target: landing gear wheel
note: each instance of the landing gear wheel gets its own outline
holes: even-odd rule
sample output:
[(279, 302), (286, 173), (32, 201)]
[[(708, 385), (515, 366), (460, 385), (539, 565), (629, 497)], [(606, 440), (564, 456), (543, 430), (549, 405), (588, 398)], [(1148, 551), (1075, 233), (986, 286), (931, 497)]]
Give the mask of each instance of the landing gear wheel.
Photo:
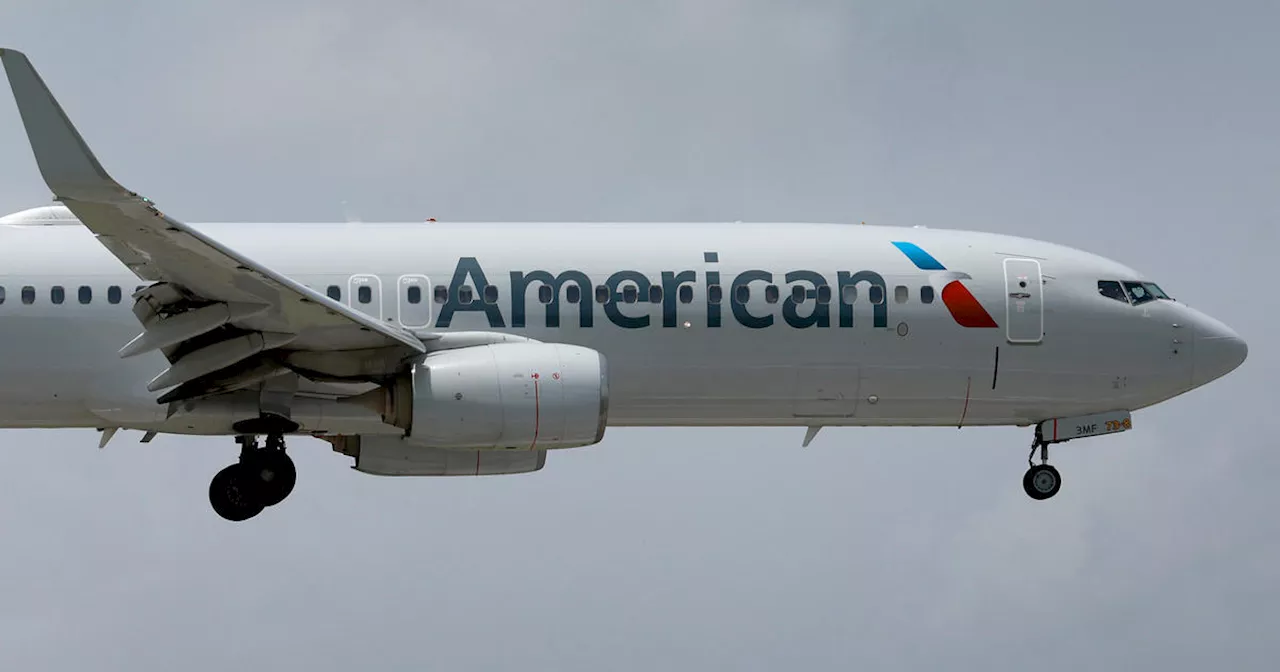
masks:
[(241, 464), (233, 464), (218, 472), (211, 481), (209, 488), (209, 497), (212, 507), (217, 514), (226, 520), (238, 522), (250, 519), (262, 511), (264, 507), (260, 500), (252, 472)]
[(260, 503), (265, 507), (273, 506), (283, 501), (292, 491), (296, 483), (297, 473), (292, 459), (282, 450), (267, 449), (254, 451), (249, 458), (243, 463), (254, 478)]
[(225, 519), (238, 522), (254, 517), (266, 508), (281, 503), (292, 491), (296, 483), (297, 473), (293, 461), (285, 452), (284, 434), (274, 432), (267, 435), (265, 447), (260, 447), (256, 436), (247, 433), (236, 437), (241, 449), (239, 461), (219, 472), (211, 482), (209, 492), (210, 501), (216, 513)]
[(1036, 500), (1044, 500), (1056, 495), (1061, 486), (1061, 478), (1059, 472), (1052, 466), (1047, 464), (1035, 465), (1028, 469), (1024, 476), (1023, 485), (1027, 495)]

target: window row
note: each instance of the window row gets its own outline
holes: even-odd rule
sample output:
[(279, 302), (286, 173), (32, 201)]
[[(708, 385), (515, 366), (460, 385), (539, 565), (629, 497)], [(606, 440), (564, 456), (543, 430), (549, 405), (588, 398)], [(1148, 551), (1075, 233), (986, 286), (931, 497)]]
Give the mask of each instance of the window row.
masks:
[[(793, 302), (801, 303), (810, 297), (823, 304), (830, 303), (833, 289), (825, 284), (813, 290), (795, 285), (790, 293)], [(1099, 281), (1099, 290), (1103, 295), (1128, 302), (1119, 282)], [(637, 303), (641, 301), (637, 285), (629, 284), (620, 288), (623, 303)], [(739, 285), (734, 290), (732, 299), (739, 304), (749, 303), (753, 294), (751, 286)], [(94, 288), (82, 284), (74, 291), (79, 304), (90, 304), (94, 299)], [(49, 302), (62, 305), (67, 299), (67, 288), (56, 285), (49, 288)], [(356, 299), (359, 304), (373, 303), (373, 288), (369, 284), (356, 288)], [(407, 303), (418, 304), (423, 301), (422, 287), (410, 284), (405, 290)], [(477, 299), (471, 286), (460, 286), (456, 300), (466, 306)], [(37, 289), (27, 284), (20, 289), (20, 299), (23, 304), (34, 304), (37, 300)], [(765, 303), (774, 304), (781, 300), (779, 286), (769, 285), (762, 290)], [(554, 288), (542, 283), (538, 288), (538, 302), (549, 305), (554, 299)], [(565, 287), (565, 298), (570, 304), (582, 301), (580, 286), (568, 283)], [(665, 291), (661, 285), (650, 285), (646, 298), (649, 303), (662, 303)], [(499, 300), (499, 288), (489, 284), (483, 288), (481, 301), (492, 304)], [(721, 285), (708, 285), (707, 300), (713, 304), (722, 303), (724, 291)], [(123, 289), (113, 284), (105, 292), (108, 304), (119, 304), (123, 299)], [(885, 289), (873, 284), (868, 291), (869, 302), (879, 305), (885, 301)], [(693, 286), (683, 284), (677, 290), (678, 302), (688, 304), (694, 300)], [(611, 291), (606, 285), (594, 287), (594, 300), (601, 304), (609, 302)], [(849, 304), (856, 303), (859, 293), (857, 287), (850, 285), (843, 288), (841, 300)], [(907, 286), (899, 285), (894, 288), (895, 303), (907, 303), (911, 292)], [(934, 301), (935, 293), (931, 286), (919, 287), (919, 300), (928, 305)], [(443, 284), (434, 287), (434, 301), (440, 304), (447, 303), (449, 291)], [(336, 301), (342, 301), (342, 289), (337, 285), (329, 285), (326, 290), (327, 296)], [(1142, 283), (1134, 290), (1142, 296), (1143, 287), (1151, 287), (1157, 298), (1168, 298), (1152, 283)], [(7, 295), (6, 288), (0, 285), (0, 304), (6, 303)], [(1103, 287), (1106, 282), (1116, 286), (1114, 292)], [(1134, 305), (1153, 298), (1135, 299)], [(1126, 287), (1141, 283), (1125, 283)], [(141, 284), (134, 291), (146, 286)]]
[[(59, 284), (49, 288), (48, 300), (54, 304), (63, 304), (67, 299), (67, 289)], [(20, 302), (27, 305), (34, 304), (37, 300), (37, 289), (33, 286), (22, 286), (19, 292)], [(79, 304), (90, 304), (94, 298), (94, 289), (86, 284), (77, 288), (75, 294)], [(111, 304), (117, 304), (122, 301), (123, 293), (121, 287), (113, 285), (106, 288), (106, 301)], [(0, 286), (0, 304), (4, 304), (7, 299), (7, 294), (5, 286)]]
[[(477, 300), (492, 304), (499, 301), (499, 288), (492, 285), (485, 285), (478, 300), (472, 286), (458, 287), (456, 300), (466, 306)], [(795, 285), (790, 292), (793, 303), (801, 303), (810, 297), (823, 305), (832, 301), (832, 287), (820, 284), (815, 290)], [(638, 287), (632, 283), (620, 287), (623, 303), (637, 303), (642, 301)], [(749, 303), (753, 294), (751, 286), (740, 285), (733, 290), (733, 300), (740, 304)], [(405, 298), (410, 305), (423, 302), (422, 286), (408, 285), (405, 290)], [(582, 289), (576, 284), (566, 284), (565, 289), (565, 301), (576, 304), (582, 300)], [(356, 288), (356, 301), (360, 304), (370, 304), (373, 300), (373, 288), (369, 284)], [(713, 304), (723, 303), (724, 288), (719, 285), (708, 285), (707, 290), (707, 301)], [(777, 285), (769, 285), (763, 288), (764, 302), (774, 304), (781, 300), (781, 291)], [(677, 298), (680, 303), (688, 304), (694, 300), (694, 288), (686, 283), (677, 289)], [(868, 289), (868, 298), (872, 304), (881, 304), (886, 300), (884, 287), (873, 285)], [(549, 305), (553, 300), (555, 291), (552, 286), (541, 284), (538, 288), (538, 302)], [(648, 303), (663, 303), (664, 287), (655, 284), (649, 287), (646, 298)], [(601, 304), (609, 302), (612, 294), (608, 286), (600, 285), (594, 288), (594, 301)], [(437, 284), (432, 292), (435, 303), (444, 304), (449, 300), (449, 287)], [(851, 304), (857, 301), (859, 292), (856, 286), (846, 285), (841, 292), (843, 303)], [(909, 301), (911, 293), (910, 287), (899, 285), (894, 288), (894, 301), (900, 304)], [(925, 304), (933, 303), (935, 296), (934, 287), (922, 285), (919, 289), (919, 300)], [(334, 301), (342, 301), (342, 289), (337, 285), (330, 285), (325, 292)]]

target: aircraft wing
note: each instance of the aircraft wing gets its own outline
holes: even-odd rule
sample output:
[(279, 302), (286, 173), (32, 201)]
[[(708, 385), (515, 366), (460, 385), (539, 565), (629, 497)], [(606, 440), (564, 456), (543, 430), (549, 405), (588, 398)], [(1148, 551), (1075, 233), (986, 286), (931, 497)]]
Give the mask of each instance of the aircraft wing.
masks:
[(106, 173), (25, 55), (10, 49), (0, 49), (0, 54), (38, 166), (55, 199), (67, 206), (103, 245), (143, 279), (155, 283), (136, 292), (134, 310), (145, 331), (120, 351), (126, 357), (161, 349), (172, 365), (147, 386), (152, 391), (182, 385), (192, 397), (201, 391), (226, 391), (280, 372), (291, 356), (304, 353), (309, 372), (338, 379), (372, 380), (395, 372), (403, 361), (426, 351), (422, 341), (412, 334), (345, 306), (223, 245), (160, 211), (152, 201), (120, 185)]

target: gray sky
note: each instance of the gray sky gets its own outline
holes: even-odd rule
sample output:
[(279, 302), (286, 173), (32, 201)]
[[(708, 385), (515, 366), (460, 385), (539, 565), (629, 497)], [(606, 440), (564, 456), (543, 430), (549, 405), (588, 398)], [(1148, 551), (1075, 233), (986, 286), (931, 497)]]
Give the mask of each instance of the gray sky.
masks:
[[(1279, 472), (1273, 260), (1280, 203), (1278, 6), (1269, 2), (776, 2), (693, 1), (633, 3), (517, 2), (228, 2), (0, 0), (2, 44), (26, 51), (111, 173), (185, 221), (341, 220), (343, 199), (365, 220), (604, 219), (814, 220), (979, 229), (1038, 237), (1112, 256), (1153, 275), (1170, 293), (1236, 327), (1251, 344), (1250, 361), (1226, 379), (1137, 415), (1135, 432), (1054, 449), (1065, 487), (1054, 500), (1034, 503), (1021, 491), (1028, 429), (830, 429), (801, 451), (802, 430), (610, 430), (602, 445), (553, 454), (537, 475), (478, 479), (382, 479), (358, 473), (320, 441), (293, 442), (301, 480), (288, 502), (245, 525), (226, 524), (208, 509), (207, 481), (236, 455), (232, 440), (161, 437), (144, 446), (132, 431), (99, 453), (94, 431), (5, 431), (0, 498), (0, 669), (226, 670), (229, 665), (288, 665), (307, 670), (432, 669), (878, 669), (1270, 669), (1280, 649), (1280, 500), (1269, 477)], [(0, 212), (49, 202), (7, 91), (0, 98)]]

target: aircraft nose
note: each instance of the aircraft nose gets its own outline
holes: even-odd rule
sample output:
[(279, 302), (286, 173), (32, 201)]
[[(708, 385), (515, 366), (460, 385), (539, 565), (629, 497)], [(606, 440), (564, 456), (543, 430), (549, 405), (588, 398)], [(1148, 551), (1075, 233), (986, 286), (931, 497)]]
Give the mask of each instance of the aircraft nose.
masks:
[(1197, 325), (1196, 341), (1194, 351), (1193, 384), (1199, 386), (1221, 377), (1239, 367), (1247, 359), (1248, 347), (1245, 341), (1233, 330), (1222, 322), (1202, 314)]

